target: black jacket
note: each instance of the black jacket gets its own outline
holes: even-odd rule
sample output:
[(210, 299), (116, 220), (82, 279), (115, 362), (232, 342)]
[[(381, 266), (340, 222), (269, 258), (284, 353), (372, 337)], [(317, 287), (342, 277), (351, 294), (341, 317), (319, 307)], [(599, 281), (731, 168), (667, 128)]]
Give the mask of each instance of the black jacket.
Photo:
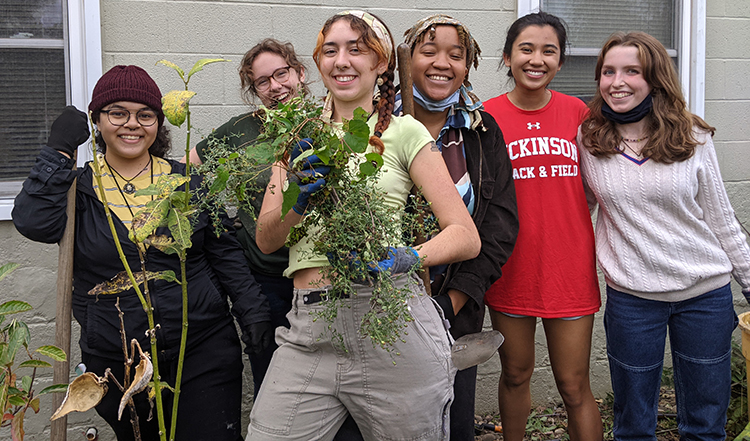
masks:
[(431, 286), (433, 295), (446, 294), (448, 289), (456, 289), (467, 294), (471, 298), (458, 313), (452, 325), (451, 334), (456, 338), (467, 334), (481, 331), (484, 317), (484, 294), (495, 281), (500, 278), (502, 265), (507, 261), (514, 247), (519, 227), (516, 199), (511, 162), (508, 156), (502, 133), (492, 116), (482, 111), (482, 125), (475, 130), (462, 129), (467, 166), (475, 193), (476, 206), (473, 215), (473, 219), (481, 239), (481, 251), (476, 258), (450, 265), (443, 280), (439, 280)]
[[(83, 352), (103, 357), (121, 360), (122, 354), (119, 331), (119, 320), (115, 302), (119, 296), (128, 338), (137, 338), (144, 348), (150, 347), (145, 333), (148, 328), (147, 317), (133, 289), (114, 295), (91, 296), (87, 292), (98, 283), (109, 279), (124, 269), (115, 247), (104, 209), (92, 186), (93, 173), (90, 166), (72, 170), (73, 160), (48, 147), (44, 147), (15, 202), (12, 217), (17, 230), (29, 239), (47, 243), (57, 243), (63, 235), (66, 219), (67, 191), (77, 176), (74, 267), (73, 314), (81, 326), (80, 346)], [(188, 250), (186, 266), (188, 285), (188, 342), (197, 342), (210, 337), (220, 326), (233, 326), (227, 298), (232, 300), (232, 311), (245, 333), (249, 324), (270, 320), (270, 309), (267, 301), (246, 265), (243, 253), (237, 240), (227, 232), (216, 235), (208, 212), (203, 211), (196, 218), (192, 238), (192, 247)], [(160, 356), (176, 357), (179, 349), (182, 303), (181, 286), (174, 282), (156, 280), (149, 283), (154, 312)], [(146, 251), (145, 266), (148, 271), (172, 270), (180, 280), (179, 258), (151, 247)], [(128, 239), (128, 228), (113, 214), (114, 224), (125, 255), (134, 272), (141, 271), (136, 245)], [(170, 160), (173, 173), (184, 174), (185, 165)], [(189, 186), (196, 189), (200, 183), (200, 177), (194, 175)], [(156, 233), (169, 235), (168, 228), (162, 228)], [(224, 217), (224, 224), (231, 229), (231, 223)]]

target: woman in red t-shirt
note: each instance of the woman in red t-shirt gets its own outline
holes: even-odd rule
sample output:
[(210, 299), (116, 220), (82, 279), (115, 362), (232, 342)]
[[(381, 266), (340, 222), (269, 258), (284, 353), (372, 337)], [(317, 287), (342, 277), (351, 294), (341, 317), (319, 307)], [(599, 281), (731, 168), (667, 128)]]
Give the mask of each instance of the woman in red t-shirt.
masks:
[(516, 84), (512, 91), (485, 102), (485, 108), (497, 121), (505, 137), (516, 189), (520, 228), (515, 250), (502, 269), (502, 277), (486, 292), (485, 301), (489, 305), (493, 326), (507, 338), (499, 350), (502, 366), (499, 384), (499, 406), (505, 440), (522, 440), (531, 403), (530, 382), (535, 362), (535, 331), (538, 316), (542, 319), (553, 373), (568, 414), (570, 440), (602, 440), (602, 422), (589, 383), (589, 361), (594, 314), (601, 306), (595, 263), (594, 236), (580, 173), (578, 148), (575, 141), (578, 128), (586, 113), (586, 105), (580, 100), (546, 88), (565, 61), (566, 30), (560, 19), (543, 11), (519, 18), (509, 29), (503, 52), (503, 60)]

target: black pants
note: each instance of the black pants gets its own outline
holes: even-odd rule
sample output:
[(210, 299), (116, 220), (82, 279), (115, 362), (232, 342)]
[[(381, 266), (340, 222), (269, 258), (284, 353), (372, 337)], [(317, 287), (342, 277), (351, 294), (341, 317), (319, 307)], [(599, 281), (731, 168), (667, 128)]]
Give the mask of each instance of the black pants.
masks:
[[(178, 405), (178, 419), (176, 439), (196, 441), (241, 441), (240, 415), (242, 394), (242, 372), (241, 349), (239, 339), (233, 323), (227, 323), (213, 329), (208, 337), (201, 336), (201, 341), (195, 344), (188, 339), (182, 375), (181, 393)], [(134, 441), (133, 429), (128, 408), (123, 411), (122, 420), (117, 421), (117, 413), (122, 394), (115, 384), (109, 382), (107, 394), (96, 408), (97, 413), (112, 427), (119, 441)], [(133, 396), (137, 410), (142, 441), (159, 440), (155, 403), (152, 417), (149, 422), (150, 405), (145, 391)], [(88, 370), (102, 376), (108, 366), (121, 384), (125, 370), (122, 360), (113, 360), (83, 353), (82, 358)], [(174, 387), (177, 367), (177, 355), (171, 359), (165, 356), (159, 357), (159, 372), (162, 380)], [(165, 426), (169, 433), (173, 394), (165, 388), (162, 393), (164, 400)], [(151, 348), (142, 348), (145, 352)], [(135, 372), (134, 365), (131, 374)], [(112, 344), (119, 345), (119, 341)]]

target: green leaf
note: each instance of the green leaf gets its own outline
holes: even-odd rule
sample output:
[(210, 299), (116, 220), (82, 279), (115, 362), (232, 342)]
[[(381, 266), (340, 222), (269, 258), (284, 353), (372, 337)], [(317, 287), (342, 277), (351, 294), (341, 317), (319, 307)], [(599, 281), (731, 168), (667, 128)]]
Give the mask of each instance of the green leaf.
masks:
[(229, 177), (229, 172), (223, 167), (219, 167), (216, 171), (216, 177), (211, 185), (209, 190), (211, 194), (215, 194), (222, 191), (226, 189), (226, 185)]
[(294, 182), (290, 182), (286, 190), (282, 191), (283, 198), (281, 218), (282, 222), (288, 212), (290, 211), (297, 201), (297, 199), (301, 191), (298, 185)]
[(163, 235), (150, 235), (143, 243), (155, 247), (164, 253), (169, 255), (179, 253), (181, 250), (177, 243), (171, 238), (167, 236)]
[(13, 395), (8, 397), (8, 403), (14, 406), (24, 406), (26, 403), (26, 399), (25, 401), (22, 397), (15, 395)]
[(156, 196), (160, 195), (160, 191), (159, 187), (155, 184), (151, 184), (145, 188), (139, 189), (134, 193), (134, 196)]
[(191, 235), (193, 231), (188, 217), (176, 210), (170, 210), (168, 217), (168, 224), (172, 237), (181, 249), (186, 250), (192, 247)]
[(44, 345), (35, 350), (36, 352), (51, 358), (55, 361), (61, 362), (66, 360), (66, 355), (64, 351), (60, 348), (53, 345)]
[(32, 383), (32, 378), (29, 376), (23, 376), (21, 380), (21, 389), (27, 393), (30, 391)]
[(23, 322), (14, 319), (8, 327), (8, 346), (3, 355), (3, 359), (0, 362), (1, 365), (13, 364), (15, 356), (20, 347), (23, 346), (28, 347), (28, 344), (30, 337), (28, 326)]
[(148, 202), (145, 207), (137, 212), (131, 223), (131, 229), (129, 233), (130, 240), (137, 243), (141, 243), (148, 237), (154, 233), (156, 229), (165, 224), (170, 207), (169, 202), (161, 199), (157, 199)]
[(56, 384), (47, 387), (43, 389), (37, 394), (40, 395), (51, 393), (63, 393), (67, 392), (68, 385), (64, 384)]
[(20, 366), (17, 367), (22, 368), (26, 367), (29, 368), (48, 368), (53, 366), (51, 364), (47, 362), (42, 360), (32, 359), (33, 360), (28, 360), (18, 365)]
[(33, 412), (38, 413), (40, 408), (40, 401), (38, 397), (35, 398), (29, 402), (29, 407), (30, 407), (35, 411)]
[(204, 66), (214, 63), (219, 62), (226, 62), (231, 60), (219, 58), (203, 58), (205, 59), (198, 60), (195, 64), (190, 71), (188, 75), (188, 82), (192, 75), (202, 70)]
[(176, 70), (183, 82), (185, 82), (184, 73), (184, 72), (180, 67), (173, 63), (165, 59), (163, 59), (156, 62), (156, 65), (161, 64)]
[(188, 107), (190, 99), (196, 94), (196, 92), (185, 90), (172, 90), (162, 97), (162, 109), (165, 116), (172, 125), (179, 127), (183, 124), (187, 117)]
[(382, 156), (374, 152), (372, 152), (365, 155), (366, 161), (360, 164), (359, 166), (361, 174), (365, 176), (371, 176), (375, 174), (380, 168), (383, 164)]
[(18, 263), (14, 263), (10, 262), (12, 263), (7, 263), (1, 266), (0, 267), (0, 281), (18, 267)]
[(0, 307), (0, 316), (24, 312), (32, 309), (31, 305), (25, 302), (17, 300), (12, 300), (3, 303)]

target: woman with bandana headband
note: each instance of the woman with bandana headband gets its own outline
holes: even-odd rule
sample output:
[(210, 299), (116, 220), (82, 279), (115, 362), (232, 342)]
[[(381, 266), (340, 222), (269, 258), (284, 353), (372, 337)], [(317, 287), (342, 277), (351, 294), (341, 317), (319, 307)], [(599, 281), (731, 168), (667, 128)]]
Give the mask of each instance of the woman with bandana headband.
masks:
[(731, 335), (737, 323), (729, 281), (734, 276), (746, 297), (750, 296), (750, 250), (723, 186), (712, 138), (715, 129), (687, 110), (673, 61), (659, 41), (643, 32), (613, 34), (601, 49), (594, 74), (598, 87), (579, 135), (584, 182), (590, 187), (592, 205), (600, 205), (596, 225), (596, 248), (598, 261), (607, 283), (607, 302), (604, 315), (607, 347), (614, 398), (614, 439), (655, 440), (660, 382), (667, 331), (669, 335), (675, 384), (680, 439), (724, 440), (731, 385)]
[[(482, 244), (481, 252), (476, 258), (447, 265), (431, 267), (432, 293), (451, 324), (450, 332), (454, 338), (481, 331), (485, 313), (484, 294), (500, 276), (501, 268), (512, 252), (518, 230), (518, 221), (511, 163), (506, 150), (503, 135), (493, 117), (482, 110), (482, 103), (473, 93), (468, 79), (469, 67), (477, 68), (481, 51), (477, 43), (463, 24), (450, 16), (438, 14), (420, 20), (405, 33), (405, 43), (411, 47), (411, 70), (416, 119), (425, 125), (436, 142), (457, 189), (478, 230)], [(454, 386), (454, 401), (451, 407), (451, 441), (474, 441), (474, 406), (477, 366), (457, 371)], [(397, 98), (397, 113), (401, 113), (400, 94)]]
[(503, 267), (503, 275), (485, 295), (494, 328), (507, 337), (499, 350), (502, 368), (498, 386), (498, 402), (505, 441), (519, 441), (523, 439), (531, 406), (531, 380), (535, 364), (535, 335), (539, 317), (544, 329), (551, 368), (568, 415), (568, 432), (571, 440), (597, 441), (603, 438), (602, 422), (589, 380), (591, 343), (595, 313), (599, 310), (601, 303), (595, 264), (594, 235), (579, 167), (579, 155), (575, 140), (579, 126), (586, 113), (585, 104), (579, 99), (550, 90), (548, 86), (564, 63), (567, 40), (566, 28), (558, 17), (540, 11), (519, 18), (509, 28), (503, 49), (503, 61), (514, 84), (512, 91), (484, 102), (487, 112), (494, 116), (504, 134), (513, 168), (519, 216), (520, 229), (514, 252)]
[[(396, 249), (389, 269), (396, 288), (408, 288), (414, 294), (408, 301), (412, 320), (406, 323), (404, 339), (394, 343), (392, 354), (361, 339), (359, 329), (361, 315), (369, 310), (373, 286), (351, 283), (357, 294), (345, 300), (332, 324), (341, 334), (345, 351), (338, 340), (332, 342), (327, 323), (315, 316), (328, 283), (320, 269), (328, 265), (326, 256), (315, 256), (304, 250), (311, 245), (306, 237), (290, 249), (290, 266), (285, 274), (293, 279), (295, 290), (292, 310), (288, 316), (292, 329), (277, 328), (276, 340), (279, 344), (250, 417), (247, 440), (331, 440), (350, 412), (366, 440), (400, 439), (447, 440), (449, 435), (449, 408), (453, 397), (452, 386), (455, 370), (450, 355), (450, 339), (438, 309), (417, 277), (401, 275), (421, 258), (427, 267), (475, 258), (481, 247), (479, 236), (429, 132), (412, 117), (393, 117), (395, 92), (393, 81), (395, 55), (390, 32), (380, 19), (364, 11), (346, 11), (329, 18), (319, 34), (313, 57), (329, 92), (323, 111), (335, 124), (352, 118), (355, 109), (362, 108), (369, 113), (370, 150), (383, 154), (384, 170), (377, 183), (387, 195), (388, 203), (402, 210), (413, 185), (420, 187), (440, 222), (441, 232), (417, 248), (403, 246)], [(281, 221), (282, 196), (280, 190), (288, 177), (282, 167), (275, 167), (258, 220), (257, 243), (263, 252), (272, 252), (282, 246), (290, 230), (312, 207), (307, 204), (307, 198), (325, 184), (327, 169), (319, 162), (310, 159), (309, 168), (320, 179), (302, 192), (293, 210)], [(383, 261), (374, 266), (384, 269), (390, 265)], [(373, 93), (377, 85), (379, 96)]]

